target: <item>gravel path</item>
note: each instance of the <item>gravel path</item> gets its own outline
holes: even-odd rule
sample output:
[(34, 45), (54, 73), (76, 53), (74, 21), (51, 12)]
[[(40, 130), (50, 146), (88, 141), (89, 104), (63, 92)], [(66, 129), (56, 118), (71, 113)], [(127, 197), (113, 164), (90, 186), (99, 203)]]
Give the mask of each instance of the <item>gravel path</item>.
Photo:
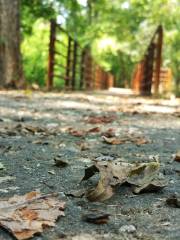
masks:
[[(180, 210), (167, 205), (165, 200), (173, 194), (180, 194), (180, 163), (173, 160), (176, 153), (180, 148), (180, 99), (164, 100), (138, 97), (124, 91), (109, 91), (89, 93), (56, 93), (0, 91), (0, 162), (5, 168), (0, 171), (0, 177), (12, 176), (14, 179), (0, 183), (0, 198), (23, 194), (38, 188), (43, 193), (60, 192), (60, 198), (66, 201), (65, 217), (59, 219), (55, 228), (46, 229), (41, 235), (35, 236), (32, 240), (56, 240), (60, 239), (77, 240), (125, 239), (158, 240), (167, 239), (171, 240), (180, 239)], [(161, 165), (161, 172), (169, 182), (168, 186), (159, 192), (145, 193), (136, 195), (126, 186), (117, 189), (113, 197), (102, 203), (90, 203), (84, 197), (78, 198), (66, 195), (71, 191), (93, 186), (97, 183), (97, 178), (93, 178), (80, 184), (86, 166), (91, 166), (91, 161), (96, 158), (103, 159), (114, 159), (121, 158), (129, 162), (147, 162), (158, 158)], [(150, 140), (149, 144), (138, 145), (131, 142), (119, 145), (111, 145), (104, 143), (101, 136), (111, 128), (119, 137), (123, 135), (140, 135)], [(112, 215), (107, 224), (99, 225), (88, 223), (82, 220), (82, 216), (93, 209), (101, 210)], [(60, 168), (54, 165), (54, 158), (59, 158), (69, 163), (68, 167)], [(109, 123), (100, 122), (95, 124), (89, 122), (89, 119), (97, 117), (111, 119)], [(0, 240), (7, 240), (14, 239), (8, 233), (0, 228)], [(100, 128), (98, 132), (83, 135), (82, 130), (86, 131), (96, 127)]]

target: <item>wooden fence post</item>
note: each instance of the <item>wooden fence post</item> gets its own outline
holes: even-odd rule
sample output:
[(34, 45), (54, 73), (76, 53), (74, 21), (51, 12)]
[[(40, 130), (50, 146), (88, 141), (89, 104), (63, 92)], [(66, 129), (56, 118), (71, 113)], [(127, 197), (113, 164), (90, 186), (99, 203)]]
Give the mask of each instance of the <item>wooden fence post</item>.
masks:
[(85, 49), (83, 49), (81, 55), (81, 67), (79, 68), (81, 68), (80, 72), (81, 70), (80, 77), (80, 90), (82, 90), (84, 86), (84, 82), (85, 78), (84, 79), (85, 71), (85, 55), (86, 53)]
[(156, 59), (155, 70), (155, 75), (154, 90), (155, 95), (158, 95), (159, 91), (160, 77), (161, 68), (162, 56), (162, 51), (163, 35), (163, 29), (161, 25), (158, 28), (157, 32), (158, 36), (157, 45), (156, 56), (154, 57), (156, 57), (155, 61)]
[(150, 96), (151, 94), (151, 90), (153, 74), (153, 68), (154, 58), (155, 48), (155, 44), (152, 42), (148, 48), (147, 55), (145, 57), (144, 65), (143, 78), (140, 84), (140, 94), (146, 96)]
[(77, 57), (77, 49), (78, 45), (76, 41), (74, 39), (73, 57), (73, 61), (72, 72), (72, 83), (71, 84), (72, 90), (75, 90), (76, 80), (76, 71)]
[(54, 64), (54, 59), (55, 45), (56, 29), (56, 22), (55, 20), (51, 20), (50, 23), (50, 35), (49, 50), (48, 65), (48, 69), (47, 84), (47, 88), (50, 90), (53, 86), (53, 80)]
[(70, 86), (70, 74), (71, 58), (71, 54), (72, 40), (70, 36), (68, 36), (68, 44), (67, 55), (66, 70), (65, 85), (65, 86), (67, 90)]

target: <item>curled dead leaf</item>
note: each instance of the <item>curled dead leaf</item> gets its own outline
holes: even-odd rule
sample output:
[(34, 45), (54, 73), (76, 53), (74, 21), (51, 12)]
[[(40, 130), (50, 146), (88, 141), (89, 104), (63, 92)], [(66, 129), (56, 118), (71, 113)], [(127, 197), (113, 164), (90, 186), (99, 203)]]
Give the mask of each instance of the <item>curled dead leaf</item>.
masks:
[(145, 184), (141, 186), (138, 186), (133, 189), (133, 192), (137, 194), (143, 192), (155, 192), (159, 191), (168, 185), (168, 181), (166, 179), (162, 180), (164, 179), (160, 180), (156, 179), (148, 183), (148, 182)]
[(160, 166), (158, 162), (143, 163), (135, 164), (137, 163), (132, 164), (124, 162), (117, 160), (111, 161), (94, 161), (94, 165), (93, 165), (85, 170), (85, 175), (82, 180), (86, 180), (92, 176), (99, 171), (100, 177), (99, 181), (96, 187), (87, 191), (86, 194), (87, 199), (91, 201), (103, 201), (111, 197), (114, 193), (114, 186), (122, 184), (126, 182), (133, 186), (135, 193), (139, 193), (145, 191), (155, 191), (159, 190), (163, 188), (167, 185), (167, 181), (163, 179), (158, 179), (158, 174)]
[(96, 188), (95, 189), (91, 189), (87, 191), (85, 195), (86, 195), (86, 198), (90, 201), (94, 202), (98, 201), (101, 202), (106, 200), (112, 197), (114, 193), (112, 186), (108, 185), (104, 186), (104, 185), (100, 180)]
[(113, 137), (109, 138), (105, 136), (102, 136), (102, 137), (104, 141), (105, 142), (109, 144), (116, 145), (126, 143), (127, 139), (120, 139)]
[(108, 222), (110, 215), (110, 214), (102, 212), (96, 210), (92, 210), (92, 212), (90, 213), (84, 214), (82, 217), (83, 220), (90, 223), (99, 224), (106, 224)]
[(98, 168), (94, 165), (91, 165), (91, 166), (85, 169), (85, 174), (81, 181), (87, 180), (91, 177), (97, 172), (99, 172)]

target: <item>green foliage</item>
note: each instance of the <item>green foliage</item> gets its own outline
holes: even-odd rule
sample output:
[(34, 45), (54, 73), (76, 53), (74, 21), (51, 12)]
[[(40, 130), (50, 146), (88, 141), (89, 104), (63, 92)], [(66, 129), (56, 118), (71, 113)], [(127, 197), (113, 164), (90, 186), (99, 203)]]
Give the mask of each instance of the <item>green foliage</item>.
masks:
[(34, 82), (42, 86), (44, 85), (45, 79), (47, 72), (48, 47), (49, 41), (49, 22), (47, 22), (42, 19), (38, 19), (34, 24), (32, 28), (32, 34), (27, 36), (24, 40), (22, 44), (22, 48), (23, 60), (25, 76), (28, 83), (34, 83)]
[[(107, 0), (89, 0), (85, 1), (79, 0), (29, 0), (22, 0), (22, 27), (25, 39), (23, 44), (27, 47), (31, 54), (23, 46), (24, 52), (24, 63), (28, 80), (33, 81), (34, 75), (34, 69), (40, 73), (35, 75), (35, 79), (44, 79), (43, 74), (45, 74), (45, 58), (36, 50), (36, 46), (43, 51), (47, 50), (47, 46), (45, 40), (39, 39), (41, 33), (35, 33), (35, 28), (33, 24), (39, 18), (49, 19), (58, 15), (64, 16), (65, 21), (63, 24), (70, 33), (72, 37), (76, 38), (82, 46), (91, 46), (93, 55), (96, 61), (107, 70), (112, 72), (116, 77), (117, 86), (123, 86), (126, 81), (129, 85), (135, 64), (141, 60), (155, 30), (158, 25), (162, 24), (164, 28), (164, 45), (163, 52), (164, 66), (171, 67), (173, 71), (173, 75), (177, 93), (180, 86), (179, 70), (180, 54), (180, 26), (178, 21), (180, 18), (180, 6), (178, 0), (158, 0), (154, 1), (146, 0), (115, 0), (111, 1)], [(64, 85), (62, 80), (57, 79), (55, 84), (61, 87)], [(31, 50), (29, 46), (28, 41), (31, 41)], [(26, 36), (32, 32), (33, 36)], [(31, 62), (34, 64), (32, 69)]]
[(23, 36), (26, 34), (32, 34), (33, 28), (34, 23), (40, 18), (40, 19), (44, 18), (42, 19), (48, 20), (56, 16), (55, 9), (55, 0), (50, 1), (48, 0), (21, 0), (21, 26), (23, 30)]

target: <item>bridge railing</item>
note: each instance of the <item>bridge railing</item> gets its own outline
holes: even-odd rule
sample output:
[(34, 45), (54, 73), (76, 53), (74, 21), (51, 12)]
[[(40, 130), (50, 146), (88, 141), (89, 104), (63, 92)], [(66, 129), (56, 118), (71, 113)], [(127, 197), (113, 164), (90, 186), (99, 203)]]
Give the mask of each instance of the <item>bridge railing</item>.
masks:
[(170, 88), (172, 77), (170, 73), (171, 69), (163, 69), (162, 66), (162, 57), (163, 35), (163, 29), (161, 25), (156, 29), (156, 30), (149, 44), (142, 60), (137, 64), (133, 75), (132, 82), (132, 87), (134, 91), (141, 94), (142, 95), (148, 95), (146, 96), (153, 94), (157, 95), (162, 92), (164, 91), (166, 92), (171, 90), (171, 86)]
[(49, 52), (48, 65), (47, 84), (47, 88), (51, 90), (54, 86), (54, 82), (61, 84), (61, 88), (68, 90), (84, 90), (103, 89), (107, 89), (114, 85), (114, 78), (112, 74), (106, 71), (95, 62), (92, 56), (89, 48), (82, 48), (79, 44), (77, 40), (72, 37), (69, 33), (58, 24), (57, 24), (55, 20), (51, 20), (50, 25), (50, 31)]

